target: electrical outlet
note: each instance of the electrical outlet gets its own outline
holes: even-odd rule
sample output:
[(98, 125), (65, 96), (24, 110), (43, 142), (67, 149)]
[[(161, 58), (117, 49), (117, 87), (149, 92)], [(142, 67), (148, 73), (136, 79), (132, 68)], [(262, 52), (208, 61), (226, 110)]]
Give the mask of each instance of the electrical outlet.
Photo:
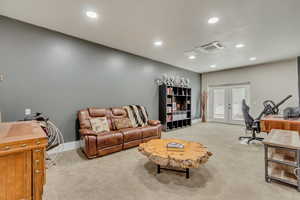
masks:
[(0, 82), (4, 81), (4, 74), (2, 73), (0, 73)]
[(26, 110), (25, 108), (25, 115), (31, 115), (31, 109), (27, 108)]

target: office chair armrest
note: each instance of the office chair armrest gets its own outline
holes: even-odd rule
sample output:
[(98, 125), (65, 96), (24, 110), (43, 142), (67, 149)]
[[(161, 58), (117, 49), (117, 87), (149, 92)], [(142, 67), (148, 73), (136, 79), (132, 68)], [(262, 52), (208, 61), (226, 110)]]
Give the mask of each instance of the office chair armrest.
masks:
[(254, 120), (252, 125), (252, 129), (256, 131), (256, 132), (260, 132), (260, 120)]
[(253, 129), (254, 127), (258, 127), (260, 122), (260, 120), (254, 120), (252, 124)]

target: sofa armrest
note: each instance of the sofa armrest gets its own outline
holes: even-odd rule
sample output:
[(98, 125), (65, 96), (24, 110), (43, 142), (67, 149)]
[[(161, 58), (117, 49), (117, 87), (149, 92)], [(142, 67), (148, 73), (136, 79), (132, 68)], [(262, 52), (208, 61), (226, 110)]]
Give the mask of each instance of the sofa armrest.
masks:
[(148, 124), (151, 126), (156, 126), (161, 124), (159, 120), (148, 120)]
[(95, 131), (88, 129), (80, 129), (79, 131), (82, 136), (97, 136), (97, 133)]

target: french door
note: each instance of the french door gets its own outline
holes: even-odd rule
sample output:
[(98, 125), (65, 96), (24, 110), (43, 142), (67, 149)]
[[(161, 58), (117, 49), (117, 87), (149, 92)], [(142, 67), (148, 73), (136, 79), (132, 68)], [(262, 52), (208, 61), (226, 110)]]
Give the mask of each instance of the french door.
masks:
[(234, 124), (243, 124), (244, 120), (242, 110), (242, 100), (246, 98), (246, 103), (249, 104), (250, 98), (250, 84), (238, 84), (240, 85), (220, 86), (209, 87), (209, 119), (212, 121), (227, 123)]

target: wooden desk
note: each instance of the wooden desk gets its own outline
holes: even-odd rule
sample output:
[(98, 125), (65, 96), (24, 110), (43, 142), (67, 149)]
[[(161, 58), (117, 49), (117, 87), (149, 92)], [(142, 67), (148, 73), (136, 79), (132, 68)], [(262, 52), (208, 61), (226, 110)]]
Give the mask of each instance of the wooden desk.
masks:
[(300, 141), (299, 133), (296, 131), (281, 130), (277, 129), (273, 129), (263, 142), (265, 149), (265, 178), (267, 182), (271, 182), (271, 180), (279, 181), (290, 184), (296, 186), (299, 192), (300, 192)]
[(287, 130), (298, 131), (300, 134), (300, 118), (298, 119), (290, 119), (286, 120), (281, 117), (269, 115), (261, 119), (260, 122), (261, 131), (269, 133), (272, 129), (278, 129)]
[(45, 183), (45, 151), (47, 143), (47, 136), (37, 122), (15, 122), (11, 123), (0, 123), (0, 200), (42, 200), (43, 186)]

